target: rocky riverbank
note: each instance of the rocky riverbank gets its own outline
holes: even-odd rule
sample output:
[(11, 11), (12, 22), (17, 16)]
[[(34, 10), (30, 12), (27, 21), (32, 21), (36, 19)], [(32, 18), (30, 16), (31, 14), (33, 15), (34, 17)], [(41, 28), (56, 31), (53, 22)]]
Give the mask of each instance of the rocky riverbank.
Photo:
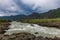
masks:
[(11, 35), (8, 35), (0, 34), (0, 40), (60, 40), (60, 38), (56, 37), (55, 38), (51, 38), (45, 37), (45, 38), (41, 36), (36, 37), (35, 35), (28, 33), (15, 33)]
[(1, 34), (5, 33), (5, 29), (6, 30), (10, 29), (8, 27), (10, 24), (10, 22), (0, 22), (0, 34)]
[(43, 26), (50, 27), (59, 28), (60, 30), (60, 23), (58, 22), (59, 23), (55, 22), (50, 22), (52, 23), (38, 23), (38, 25)]

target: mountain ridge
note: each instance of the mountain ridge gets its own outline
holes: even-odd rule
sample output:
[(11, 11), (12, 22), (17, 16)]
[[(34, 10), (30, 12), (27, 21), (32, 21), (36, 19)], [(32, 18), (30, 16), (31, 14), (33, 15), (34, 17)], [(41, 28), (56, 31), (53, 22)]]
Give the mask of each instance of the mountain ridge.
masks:
[(40, 13), (34, 12), (32, 14), (28, 15), (23, 15), (25, 14), (13, 16), (4, 16), (0, 18), (2, 18), (11, 20), (15, 20), (28, 19), (45, 19), (49, 18), (47, 19), (52, 18), (60, 18), (60, 8), (56, 9), (54, 9), (44, 13)]

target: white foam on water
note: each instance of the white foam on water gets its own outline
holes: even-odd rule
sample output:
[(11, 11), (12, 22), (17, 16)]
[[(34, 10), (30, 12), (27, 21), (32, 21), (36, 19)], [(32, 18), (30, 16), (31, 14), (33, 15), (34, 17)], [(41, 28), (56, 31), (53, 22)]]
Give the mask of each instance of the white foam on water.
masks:
[[(5, 32), (7, 33), (4, 33), (10, 35), (14, 33), (27, 32), (33, 34), (37, 36), (49, 37), (54, 38), (55, 36), (60, 37), (60, 29), (47, 27), (43, 27), (36, 24), (31, 24), (18, 22), (14, 21), (14, 23), (13, 21), (9, 27), (10, 29)], [(34, 34), (37, 32), (38, 32), (38, 34)]]

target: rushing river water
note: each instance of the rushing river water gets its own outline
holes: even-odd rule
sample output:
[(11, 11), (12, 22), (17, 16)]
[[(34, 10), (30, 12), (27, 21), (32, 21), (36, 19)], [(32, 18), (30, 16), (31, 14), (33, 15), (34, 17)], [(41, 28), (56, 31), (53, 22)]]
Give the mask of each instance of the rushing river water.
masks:
[[(7, 32), (4, 34), (12, 35), (10, 34), (14, 33), (27, 32), (33, 34), (37, 36), (49, 37), (54, 38), (55, 36), (60, 37), (60, 29), (47, 27), (43, 27), (36, 24), (29, 24), (27, 23), (15, 22), (16, 21), (12, 22), (10, 26), (9, 27), (10, 29), (5, 31)], [(34, 34), (37, 32), (38, 32), (38, 34)]]

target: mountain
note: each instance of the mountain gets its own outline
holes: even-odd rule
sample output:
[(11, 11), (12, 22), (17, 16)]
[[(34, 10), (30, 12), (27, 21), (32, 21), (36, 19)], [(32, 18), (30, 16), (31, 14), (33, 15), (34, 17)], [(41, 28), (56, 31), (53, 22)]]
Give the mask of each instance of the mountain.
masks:
[(60, 18), (60, 8), (56, 9), (54, 9), (42, 14), (40, 14), (41, 18), (43, 17), (44, 18)]
[(44, 13), (37, 13), (35, 12), (30, 15), (28, 15), (28, 19), (37, 19), (48, 18), (60, 18), (60, 8), (56, 9), (54, 9)]
[(26, 17), (26, 19), (39, 19), (40, 18), (40, 14), (36, 12), (35, 12), (31, 14)]
[(44, 13), (40, 13), (34, 12), (32, 14), (28, 15), (20, 14), (21, 15), (9, 16), (4, 16), (0, 18), (2, 18), (11, 20), (15, 20), (28, 19), (37, 19), (50, 18), (60, 18), (60, 8), (56, 9), (54, 9)]
[(10, 20), (20, 20), (25, 18), (27, 16), (25, 15), (17, 15), (15, 16), (4, 16), (0, 18), (2, 18)]

